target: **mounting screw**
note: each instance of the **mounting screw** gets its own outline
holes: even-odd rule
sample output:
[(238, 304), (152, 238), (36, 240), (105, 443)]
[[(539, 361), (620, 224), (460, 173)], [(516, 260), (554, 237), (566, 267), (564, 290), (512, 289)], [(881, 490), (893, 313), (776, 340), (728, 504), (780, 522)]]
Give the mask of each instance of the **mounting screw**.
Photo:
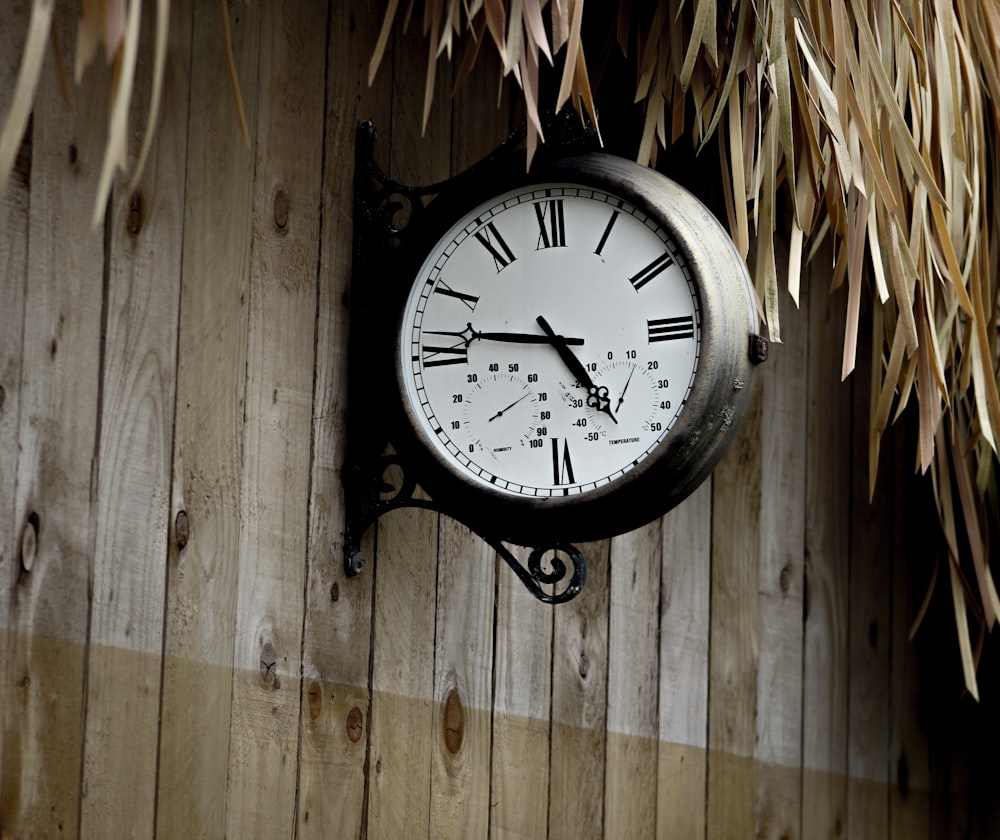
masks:
[(760, 364), (766, 361), (768, 357), (769, 345), (767, 339), (760, 335), (756, 334), (750, 334), (749, 339), (749, 355), (750, 359), (753, 364)]
[(345, 555), (345, 569), (348, 576), (352, 577), (360, 574), (363, 569), (365, 564), (365, 560), (363, 556), (360, 552), (355, 551)]

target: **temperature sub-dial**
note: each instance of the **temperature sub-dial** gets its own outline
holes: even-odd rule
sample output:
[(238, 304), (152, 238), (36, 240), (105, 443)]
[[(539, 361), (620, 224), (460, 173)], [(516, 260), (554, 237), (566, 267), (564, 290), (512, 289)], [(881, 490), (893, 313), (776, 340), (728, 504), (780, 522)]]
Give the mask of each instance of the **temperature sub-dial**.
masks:
[(607, 387), (611, 411), (618, 423), (612, 423), (607, 413), (588, 408), (587, 415), (591, 426), (599, 431), (622, 433), (648, 432), (655, 428), (660, 412), (660, 387), (647, 368), (646, 363), (633, 360), (619, 360), (602, 365), (595, 374), (595, 380)]
[(496, 459), (502, 459), (508, 454), (519, 451), (531, 440), (540, 419), (539, 397), (522, 378), (513, 375), (496, 373), (478, 377), (477, 381), (464, 396), (462, 426), (477, 449)]

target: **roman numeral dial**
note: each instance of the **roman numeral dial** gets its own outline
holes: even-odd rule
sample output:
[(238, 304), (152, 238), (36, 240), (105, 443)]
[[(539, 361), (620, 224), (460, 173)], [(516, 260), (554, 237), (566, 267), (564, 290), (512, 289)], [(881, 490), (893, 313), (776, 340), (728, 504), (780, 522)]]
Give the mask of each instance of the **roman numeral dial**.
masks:
[(525, 497), (562, 499), (593, 492), (630, 474), (661, 445), (682, 410), (697, 373), (701, 318), (698, 297), (684, 253), (651, 216), (620, 196), (591, 187), (554, 182), (510, 190), (461, 217), (431, 249), (414, 280), (403, 315), (399, 355), (405, 401), (422, 428), (422, 439), (463, 479), (497, 492)]

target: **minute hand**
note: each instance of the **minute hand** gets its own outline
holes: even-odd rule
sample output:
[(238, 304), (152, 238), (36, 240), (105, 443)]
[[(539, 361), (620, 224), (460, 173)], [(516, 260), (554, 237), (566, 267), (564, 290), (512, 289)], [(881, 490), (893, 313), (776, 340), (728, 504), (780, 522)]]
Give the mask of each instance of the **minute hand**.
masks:
[[(472, 338), (476, 339), (503, 342), (534, 344), (552, 344), (551, 338), (534, 334), (507, 332), (473, 332)], [(585, 341), (581, 338), (560, 338), (565, 345), (583, 345)]]
[(610, 402), (607, 389), (596, 385), (583, 365), (569, 348), (567, 340), (554, 332), (544, 317), (540, 315), (536, 319), (538, 324), (547, 335), (548, 339), (570, 371), (588, 391), (587, 405), (605, 413), (617, 424), (616, 419), (610, 408)]

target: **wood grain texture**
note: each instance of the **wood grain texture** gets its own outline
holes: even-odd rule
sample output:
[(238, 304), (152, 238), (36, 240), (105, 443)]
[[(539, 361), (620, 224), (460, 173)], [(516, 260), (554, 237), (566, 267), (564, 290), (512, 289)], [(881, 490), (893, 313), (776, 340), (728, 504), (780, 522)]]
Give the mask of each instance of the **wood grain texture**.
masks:
[[(506, 840), (546, 837), (548, 821), (550, 730), (552, 699), (552, 664), (553, 612), (551, 607), (535, 599), (509, 569), (500, 564), (497, 580), (492, 763), (490, 785), (490, 837)], [(524, 564), (527, 560), (528, 550), (517, 550), (516, 554)]]
[[(219, 8), (214, 4), (194, 3), (194, 9), (181, 301), (178, 346), (177, 399), (171, 521), (175, 524), (169, 555), (161, 717), (157, 834), (164, 837), (203, 834), (221, 836), (225, 831), (235, 616), (241, 561), (239, 549), (245, 409), (249, 270), (252, 225), (254, 152), (241, 140), (228, 89), (218, 81), (227, 76), (224, 51), (219, 48)], [(238, 4), (229, 9), (235, 59), (252, 140), (257, 122), (257, 84), (261, 6)]]
[[(141, 179), (134, 194), (123, 195), (124, 184), (113, 193), (110, 223), (102, 379), (102, 416), (98, 446), (99, 477), (87, 681), (81, 835), (99, 835), (109, 824), (128, 836), (151, 836), (154, 831), (160, 686), (170, 506), (178, 315), (183, 245), (184, 181), (187, 135), (185, 112), (189, 95), (190, 5), (176, 4), (170, 33), (172, 54), (163, 97), (165, 119), (161, 121)], [(141, 138), (149, 105), (150, 68), (140, 65), (141, 78), (134, 93), (133, 111), (143, 122), (133, 126), (132, 137)], [(146, 16), (142, 39), (153, 38), (153, 16)]]
[(609, 561), (610, 540), (579, 544), (588, 564), (588, 584), (576, 598), (554, 611), (552, 655), (552, 689), (549, 803), (549, 838), (599, 838), (603, 836), (604, 818), (604, 778), (608, 682)]
[[(359, 837), (365, 812), (365, 771), (369, 726), (369, 670), (372, 611), (372, 563), (358, 577), (346, 577), (343, 559), (344, 499), (341, 472), (346, 450), (347, 381), (355, 128), (358, 120), (371, 118), (380, 132), (390, 127), (391, 73), (381, 72), (370, 89), (367, 84), (368, 59), (376, 40), (380, 21), (363, 2), (331, 4), (327, 54), (325, 154), (313, 408), (313, 441), (305, 618), (303, 634), (303, 671), (298, 820), (299, 837)], [(369, 562), (374, 556), (372, 528), (362, 549)], [(388, 153), (388, 146), (381, 140), (376, 151), (381, 162)]]
[(378, 525), (378, 547), (375, 586), (369, 777), (367, 832), (370, 837), (402, 837), (413, 826), (428, 826), (430, 817), (430, 772), (434, 723), (433, 680), (435, 593), (439, 517), (426, 511), (405, 508), (382, 518)]
[(663, 541), (661, 520), (611, 540), (608, 647), (607, 734), (604, 779), (604, 837), (656, 837), (658, 756), (657, 743), (659, 732), (660, 602)]
[[(873, 499), (869, 503), (869, 484), (865, 458), (853, 458), (851, 481), (848, 656), (850, 663), (848, 702), (847, 809), (847, 835), (851, 837), (889, 837), (889, 800), (885, 793), (889, 784), (891, 707), (890, 702), (890, 678), (891, 592), (893, 520), (891, 481), (894, 466), (891, 445), (883, 455), (883, 471)], [(862, 454), (868, 444), (871, 413), (871, 365), (865, 364), (855, 371), (852, 382), (853, 400), (851, 451)], [(859, 358), (871, 358), (871, 329), (859, 336)]]
[(847, 714), (849, 668), (848, 649), (848, 582), (850, 539), (850, 459), (844, 456), (850, 444), (851, 395), (849, 385), (841, 383), (841, 362), (838, 352), (818, 352), (818, 348), (839, 346), (846, 314), (846, 288), (831, 294), (826, 291), (826, 270), (819, 266), (830, 265), (828, 251), (818, 254), (809, 272), (818, 280), (809, 299), (810, 344), (808, 397), (806, 561), (806, 596), (803, 653), (803, 838), (824, 837), (843, 832), (846, 824)]
[[(576, 602), (554, 608), (537, 602), (493, 552), (460, 525), (424, 511), (394, 511), (366, 536), (362, 575), (343, 574), (343, 492), (355, 123), (370, 116), (380, 133), (377, 160), (401, 182), (424, 185), (465, 167), (503, 139), (520, 98), (496, 98), (501, 71), (494, 55), (450, 98), (454, 67), (441, 56), (430, 124), (421, 132), (428, 51), (417, 15), (405, 36), (395, 32), (372, 88), (366, 76), (385, 7), (366, 3), (227, 4), (252, 148), (242, 143), (229, 90), (217, 3), (174, 2), (165, 102), (154, 151), (136, 197), (116, 195), (103, 230), (88, 228), (106, 130), (110, 70), (97, 60), (66, 106), (50, 56), (29, 134), (0, 211), (0, 836), (596, 837), (991, 837), (997, 824), (988, 761), (996, 728), (980, 729), (950, 683), (951, 615), (906, 641), (932, 567), (934, 516), (926, 480), (910, 484), (913, 442), (893, 429), (883, 448), (881, 500), (868, 508), (864, 477), (867, 381), (839, 384), (843, 291), (829, 298), (830, 253), (816, 255), (800, 312), (789, 311), (740, 439), (714, 477), (661, 521), (598, 546), (587, 588)], [(7, 0), (0, 15), (0, 121), (7, 106), (31, 3)], [(77, 13), (66, 9), (59, 20), (63, 58), (72, 56)], [(152, 56), (146, 35), (139, 67)]]
[(660, 580), (659, 729), (657, 784), (657, 838), (704, 837), (706, 828), (706, 801), (709, 675), (709, 613), (711, 586), (712, 479), (704, 483), (662, 520), (663, 547)]
[(234, 837), (276, 837), (294, 833), (298, 751), (301, 659), (310, 457), (323, 122), (324, 79), (311, 68), (322, 66), (326, 49), (327, 10), (313, 2), (267, 4), (261, 24), (260, 69), (248, 325), (247, 370), (241, 500), (241, 521), (232, 696), (227, 834)]
[(761, 485), (762, 457), (761, 434), (761, 391), (754, 393), (742, 425), (730, 449), (713, 474), (711, 603), (709, 667), (708, 741), (709, 745), (706, 826), (709, 837), (742, 837), (754, 834), (756, 818), (756, 783), (753, 757), (756, 733), (760, 606), (759, 602)]
[[(801, 296), (802, 308), (786, 319), (782, 330), (783, 344), (774, 346), (766, 363), (759, 368), (762, 402), (761, 417), (760, 638), (757, 686), (757, 740), (754, 752), (758, 767), (756, 782), (757, 836), (764, 838), (798, 838), (801, 832), (802, 671), (807, 415), (807, 367), (801, 363), (809, 354), (808, 296), (812, 293), (807, 287)], [(778, 264), (787, 264), (787, 257), (779, 252)]]
[(434, 661), (434, 701), (429, 828), (429, 837), (442, 838), (486, 837), (488, 833), (490, 776), (493, 638), (495, 614), (496, 559), (492, 548), (462, 526), (441, 516), (438, 556), (437, 598)]
[[(103, 126), (90, 115), (105, 112), (107, 75), (98, 69), (93, 86), (79, 93), (76, 116), (69, 112), (59, 91), (50, 54), (41, 77), (31, 129), (31, 192), (28, 216), (27, 281), (24, 288), (21, 375), (17, 428), (17, 460), (13, 528), (20, 537), (20, 568), (6, 620), (8, 629), (3, 765), (0, 787), (0, 824), (5, 836), (77, 834), (82, 757), (88, 599), (97, 512), (96, 487), (99, 467), (95, 453), (100, 408), (104, 249), (103, 229), (91, 229), (88, 222), (103, 150)], [(67, 39), (75, 21), (68, 9), (60, 9), (52, 24)]]
[[(18, 457), (19, 413), (22, 383), (24, 312), (27, 272), (31, 162), (31, 136), (29, 131), (22, 145), (13, 174), (0, 198), (0, 828), (8, 811), (6, 782), (8, 777), (5, 747), (6, 729), (16, 729), (16, 719), (8, 719), (8, 711), (15, 707), (14, 686), (8, 670), (13, 654), (14, 638), (11, 625), (20, 568), (21, 537), (23, 526), (17, 522), (15, 500)], [(12, 96), (30, 13), (29, 3), (12, 4), (0, 32), (0, 113), (7, 113)]]

